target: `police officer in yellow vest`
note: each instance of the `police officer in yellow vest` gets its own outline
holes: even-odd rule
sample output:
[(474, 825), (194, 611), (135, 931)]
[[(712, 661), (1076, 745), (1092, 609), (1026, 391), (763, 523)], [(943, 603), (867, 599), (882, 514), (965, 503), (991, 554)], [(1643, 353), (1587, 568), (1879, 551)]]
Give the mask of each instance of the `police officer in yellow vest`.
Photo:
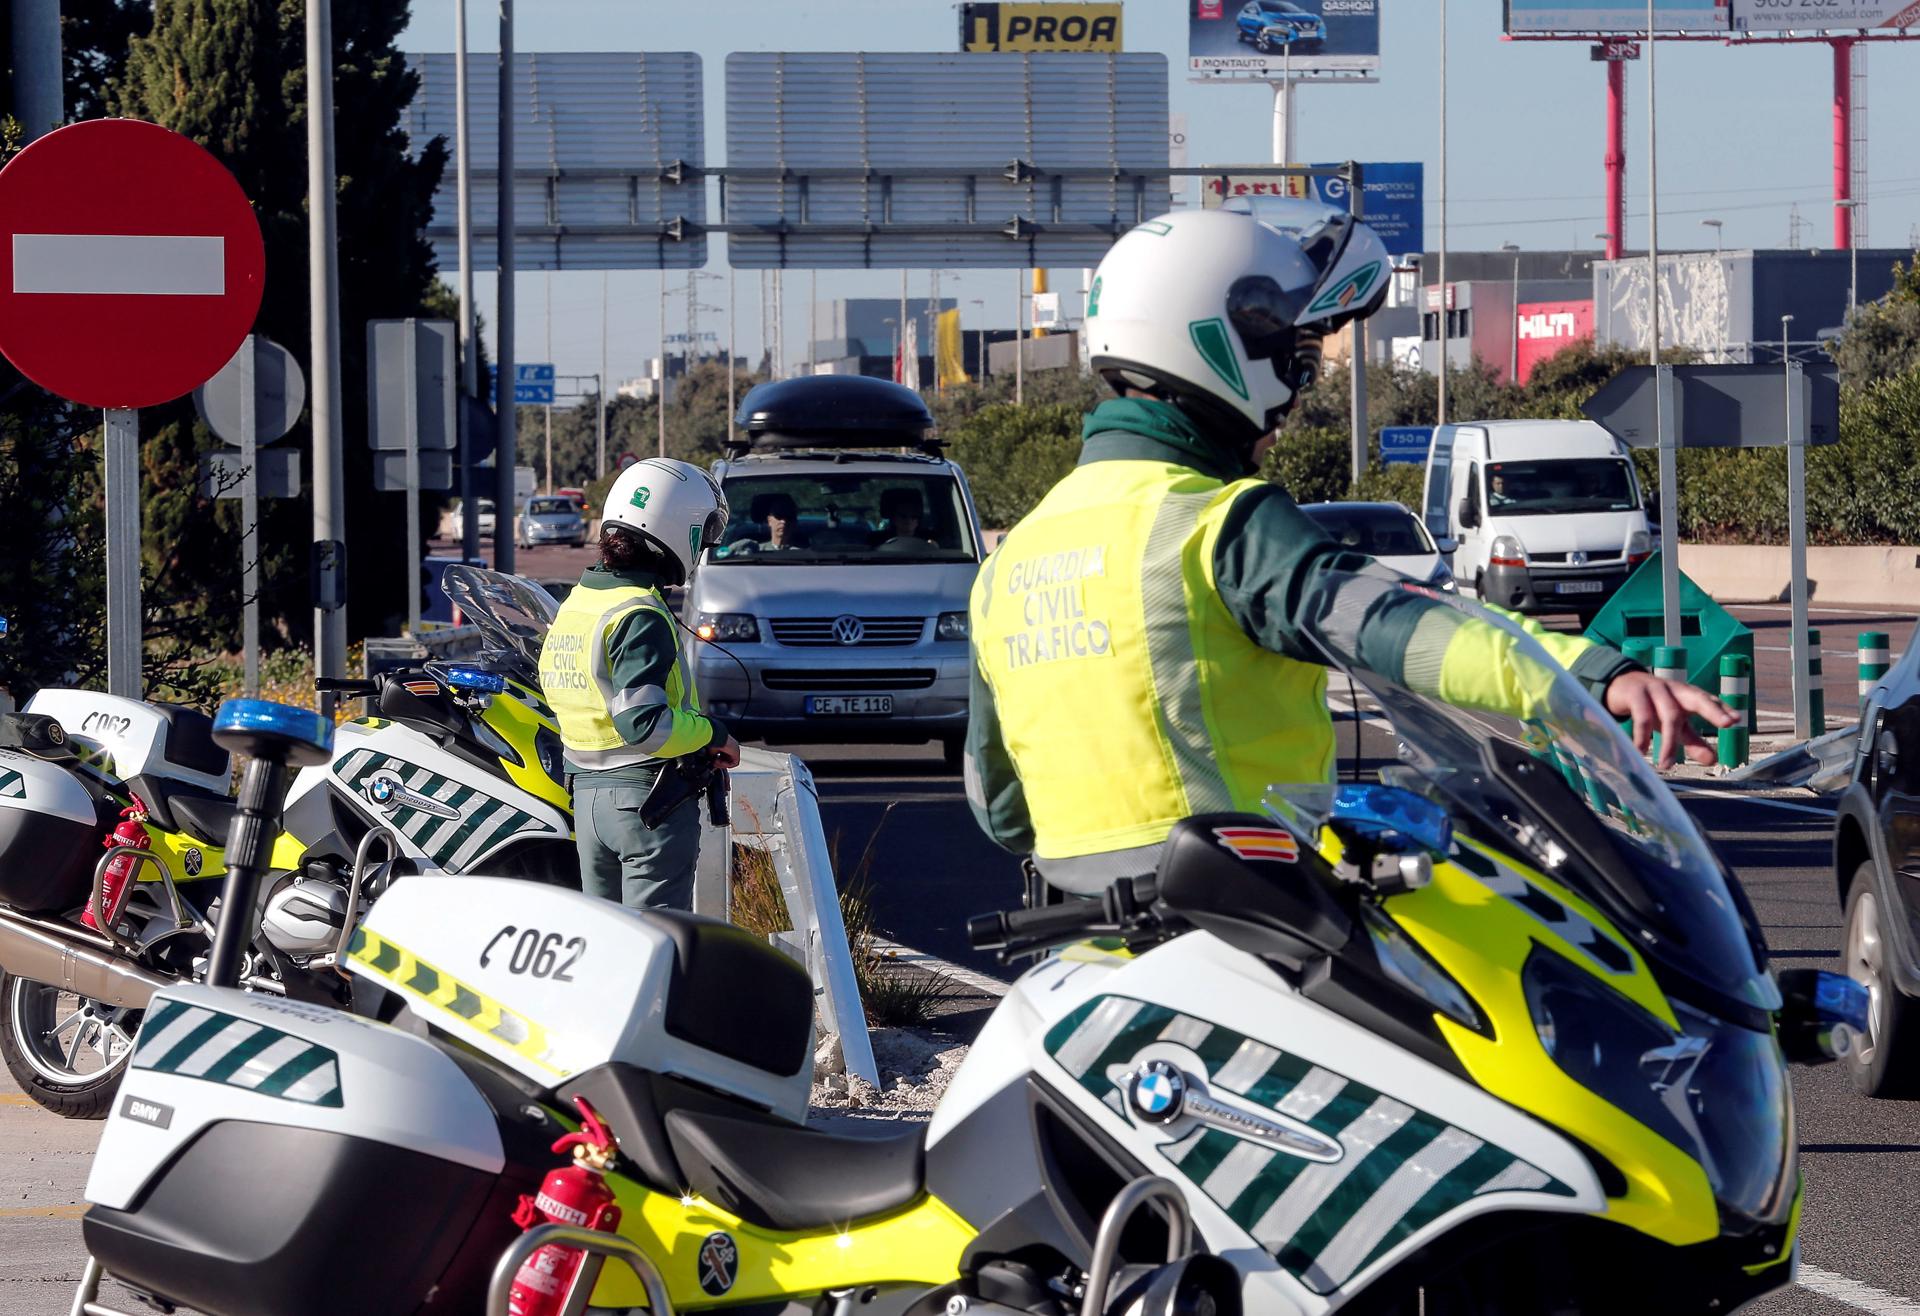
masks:
[(562, 606), (543, 644), (539, 671), (544, 695), (558, 717), (573, 796), (575, 828), (585, 891), (629, 906), (690, 909), (701, 827), (697, 800), (688, 799), (651, 830), (641, 820), (641, 809), (666, 760), (706, 750), (725, 768), (738, 765), (738, 747), (720, 723), (701, 712), (690, 669), (682, 662), (678, 630), (661, 590), (687, 580), (703, 548), (717, 543), (727, 521), (726, 501), (711, 476), (686, 462), (650, 458), (623, 471), (609, 492), (600, 535), (600, 563), (588, 569)]
[[(1007, 536), (979, 573), (971, 601), (973, 689), (965, 768), (968, 797), (983, 828), (1007, 849), (1031, 855), (1049, 885), (1092, 894), (1120, 876), (1151, 872), (1172, 825), (1191, 813), (1253, 809), (1269, 784), (1331, 780), (1334, 749), (1324, 672), (1296, 614), (1328, 571), (1385, 570), (1330, 540), (1277, 486), (1252, 477), (1294, 401), (1318, 371), (1320, 338), (1381, 304), (1390, 261), (1376, 234), (1344, 213), (1302, 200), (1251, 212), (1179, 211), (1135, 227), (1109, 251), (1092, 284), (1085, 318), (1093, 366), (1119, 394), (1086, 418), (1081, 462)], [(1500, 708), (1509, 688), (1488, 626), (1435, 599), (1408, 592), (1368, 617), (1358, 642), (1370, 668), (1409, 687), (1475, 707)], [(1688, 712), (1727, 726), (1735, 716), (1705, 691), (1654, 677), (1616, 651), (1521, 623), (1617, 715), (1630, 717), (1641, 746), (1657, 726), (1668, 761), (1678, 745), (1699, 762), (1713, 754), (1685, 725)]]

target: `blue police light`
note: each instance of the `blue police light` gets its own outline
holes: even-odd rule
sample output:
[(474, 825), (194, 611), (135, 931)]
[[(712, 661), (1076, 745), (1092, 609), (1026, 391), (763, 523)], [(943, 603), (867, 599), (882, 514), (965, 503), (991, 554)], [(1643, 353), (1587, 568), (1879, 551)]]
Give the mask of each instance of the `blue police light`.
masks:
[(505, 692), (508, 687), (506, 679), (499, 674), (483, 669), (460, 666), (438, 668), (438, 673), (445, 684), (451, 689), (463, 691), (476, 691), (496, 694)]
[(8, 632), (9, 626), (8, 619), (4, 616), (0, 616), (0, 636), (5, 636)]
[(289, 763), (300, 765), (324, 761), (330, 754), (333, 737), (333, 722), (316, 712), (265, 700), (234, 699), (223, 701), (215, 716), (212, 733), (216, 743), (232, 752), (256, 756), (269, 753), (284, 753)]
[(1451, 850), (1452, 830), (1451, 819), (1445, 808), (1424, 797), (1403, 789), (1382, 785), (1348, 784), (1336, 788), (1331, 814), (1332, 820), (1391, 846), (1401, 839), (1442, 856)]

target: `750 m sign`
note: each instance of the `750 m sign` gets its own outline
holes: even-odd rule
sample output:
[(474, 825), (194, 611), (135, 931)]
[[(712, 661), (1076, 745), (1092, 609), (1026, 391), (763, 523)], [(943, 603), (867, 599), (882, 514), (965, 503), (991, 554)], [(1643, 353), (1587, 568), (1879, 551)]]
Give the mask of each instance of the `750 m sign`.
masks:
[(962, 52), (1038, 51), (1045, 52), (1119, 52), (1122, 48), (1122, 5), (1118, 3), (963, 3), (960, 7)]

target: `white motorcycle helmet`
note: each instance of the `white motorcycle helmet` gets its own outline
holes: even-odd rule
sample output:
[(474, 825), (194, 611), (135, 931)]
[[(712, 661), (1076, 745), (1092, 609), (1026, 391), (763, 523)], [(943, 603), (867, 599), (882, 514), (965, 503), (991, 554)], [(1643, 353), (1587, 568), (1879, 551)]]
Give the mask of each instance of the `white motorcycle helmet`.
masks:
[(1281, 422), (1319, 373), (1320, 341), (1329, 332), (1376, 311), (1387, 293), (1390, 258), (1378, 235), (1343, 211), (1312, 201), (1260, 197), (1257, 205), (1234, 203), (1223, 209), (1177, 211), (1139, 225), (1121, 237), (1099, 265), (1089, 295), (1085, 321), (1093, 369), (1115, 386), (1148, 391), (1178, 405), (1196, 420), (1250, 445)]
[(647, 458), (629, 467), (617, 477), (608, 495), (602, 521), (603, 529), (619, 526), (633, 532), (660, 550), (679, 570), (678, 580), (669, 580), (670, 585), (688, 580), (703, 548), (717, 545), (728, 521), (728, 505), (719, 485), (708, 472), (687, 462), (663, 458)]

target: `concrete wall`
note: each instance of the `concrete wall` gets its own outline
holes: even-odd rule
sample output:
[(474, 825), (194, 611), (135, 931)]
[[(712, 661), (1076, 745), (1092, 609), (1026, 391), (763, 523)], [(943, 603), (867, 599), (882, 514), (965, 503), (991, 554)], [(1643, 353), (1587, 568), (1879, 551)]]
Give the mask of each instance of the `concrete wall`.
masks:
[[(1868, 547), (1811, 547), (1807, 552), (1812, 601), (1826, 605), (1885, 605), (1898, 611), (1920, 611), (1920, 546), (1876, 546)], [(1719, 603), (1784, 601), (1789, 583), (1789, 549), (1784, 546), (1729, 546), (1681, 544), (1680, 568)]]

